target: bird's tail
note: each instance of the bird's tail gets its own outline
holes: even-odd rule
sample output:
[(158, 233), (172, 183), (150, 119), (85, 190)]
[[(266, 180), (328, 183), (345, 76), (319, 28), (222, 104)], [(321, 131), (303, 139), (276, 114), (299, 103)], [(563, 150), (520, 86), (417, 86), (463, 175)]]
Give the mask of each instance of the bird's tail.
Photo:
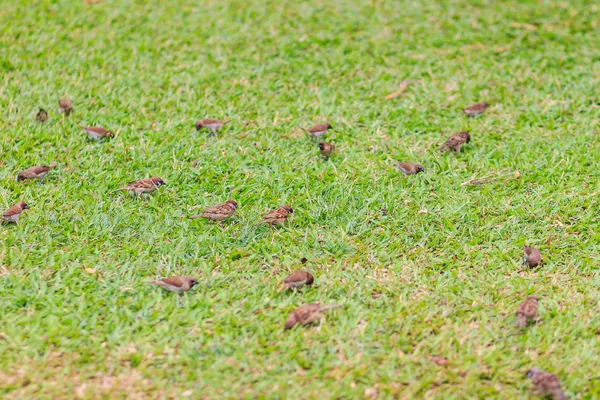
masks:
[(552, 394), (553, 400), (567, 400), (567, 398), (561, 389), (556, 389)]
[(189, 219), (197, 219), (203, 217), (203, 215), (201, 214), (196, 214), (198, 215), (190, 216)]
[(290, 285), (286, 283), (284, 283), (278, 288), (277, 293), (281, 293), (282, 291), (290, 289)]
[(519, 328), (523, 328), (526, 326), (527, 322), (527, 320), (524, 314), (519, 313), (518, 315), (517, 313), (517, 327)]
[(449, 146), (446, 144), (442, 145), (442, 146), (438, 148), (438, 151), (443, 151), (449, 149)]
[(305, 132), (306, 132), (307, 135), (312, 138), (315, 138), (315, 136), (308, 130), (304, 128), (300, 127), (300, 129), (301, 129)]
[(121, 187), (123, 188), (119, 188), (111, 191), (108, 193), (110, 194), (120, 191), (124, 190), (128, 190), (128, 188), (126, 187)]

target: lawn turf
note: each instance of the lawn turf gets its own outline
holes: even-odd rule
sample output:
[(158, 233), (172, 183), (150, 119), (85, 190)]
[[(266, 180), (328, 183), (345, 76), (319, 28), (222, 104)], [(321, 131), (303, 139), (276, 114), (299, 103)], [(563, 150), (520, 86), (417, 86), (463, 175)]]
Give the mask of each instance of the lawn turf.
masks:
[[(593, 1), (463, 1), (425, 2), (361, 1), (104, 1), (91, 5), (79, 0), (26, 2), (5, 0), (0, 10), (0, 206), (7, 208), (21, 198), (30, 204), (19, 225), (0, 228), (0, 396), (7, 399), (52, 398), (338, 398), (525, 399), (534, 395), (525, 373), (533, 365), (557, 374), (571, 399), (600, 398), (600, 358), (600, 299), (598, 199), (600, 93), (599, 6)], [(328, 313), (320, 329), (282, 329), (293, 308), (314, 301), (345, 305)], [(233, 198), (240, 206), (233, 219), (222, 224), (187, 219), (193, 206), (209, 206)], [(131, 180), (160, 175), (168, 184), (147, 201), (111, 191)], [(197, 276), (202, 283), (182, 298), (145, 283), (151, 279), (178, 274)], [(336, 144), (337, 152), (329, 161), (320, 160), (316, 145), (300, 128), (327, 121), (335, 127), (324, 138)], [(519, 332), (514, 314), (518, 303), (533, 293), (540, 297), (540, 322)], [(314, 288), (298, 293), (275, 293), (283, 277), (300, 267), (316, 275)], [(261, 214), (283, 203), (296, 210), (290, 223), (278, 230), (256, 225)], [(458, 155), (436, 151), (450, 133), (468, 129), (473, 139)], [(58, 161), (43, 183), (15, 181), (20, 169)], [(205, 117), (232, 120), (215, 138), (194, 131), (194, 121)], [(117, 138), (100, 144), (88, 141), (77, 125), (98, 125), (117, 132)], [(538, 246), (544, 256), (542, 268), (527, 271), (520, 265), (523, 244)], [(394, 160), (422, 162), (427, 172), (405, 178), (393, 165)], [(478, 100), (493, 104), (481, 118), (467, 119), (460, 110)], [(57, 113), (57, 99), (72, 99), (76, 111), (67, 118)], [(49, 111), (50, 122), (39, 126), (34, 117), (40, 106)], [(414, 81), (399, 97), (386, 100), (406, 80)], [(448, 366), (437, 366), (432, 356), (447, 357)], [(482, 185), (461, 185), (475, 178), (487, 178)]]

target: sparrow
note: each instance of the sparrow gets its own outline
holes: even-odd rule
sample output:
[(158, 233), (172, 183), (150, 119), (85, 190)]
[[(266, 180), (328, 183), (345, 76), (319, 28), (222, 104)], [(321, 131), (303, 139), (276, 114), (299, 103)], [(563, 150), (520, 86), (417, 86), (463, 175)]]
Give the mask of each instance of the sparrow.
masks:
[(438, 149), (441, 151), (445, 150), (450, 149), (454, 150), (456, 152), (460, 152), (461, 147), (467, 143), (469, 143), (471, 139), (469, 132), (462, 131), (464, 132), (459, 132), (452, 135), (448, 138), (444, 145), (443, 145)]
[(149, 194), (153, 192), (158, 188), (166, 184), (161, 178), (157, 177), (152, 177), (131, 182), (126, 186), (112, 191), (109, 193), (113, 193), (119, 191), (126, 190), (136, 194), (139, 199), (142, 194)]
[(527, 325), (527, 321), (532, 320), (536, 317), (538, 310), (538, 298), (534, 296), (528, 296), (523, 302), (519, 304), (516, 314), (517, 318), (517, 328), (523, 328)]
[(103, 128), (99, 127), (90, 127), (80, 126), (81, 129), (85, 131), (86, 135), (87, 134), (89, 139), (91, 139), (99, 141), (103, 139), (110, 138), (114, 137), (114, 133)]
[(490, 104), (483, 102), (479, 102), (463, 109), (464, 112), (470, 117), (476, 117), (484, 113), (484, 112), (490, 105)]
[(541, 396), (551, 396), (555, 400), (566, 400), (567, 398), (562, 390), (560, 381), (557, 376), (549, 372), (542, 371), (537, 368), (532, 368), (527, 373), (527, 377), (529, 377), (534, 385), (538, 394)]
[(73, 109), (73, 105), (71, 101), (63, 99), (58, 100), (59, 107), (58, 112), (60, 113), (64, 113), (65, 115), (69, 115), (72, 113)]
[(290, 214), (292, 214), (294, 211), (290, 206), (286, 205), (282, 205), (264, 215), (262, 221), (258, 223), (258, 225), (265, 224), (269, 224), (272, 228), (276, 225), (280, 225), (284, 223)]
[(29, 206), (25, 203), (21, 201), (17, 203), (8, 209), (2, 214), (1, 218), (2, 222), (7, 223), (18, 223), (19, 218), (21, 214), (24, 210), (29, 209)]
[(27, 169), (20, 172), (17, 177), (17, 181), (21, 181), (29, 179), (41, 179), (45, 177), (49, 172), (53, 168), (58, 164), (53, 162), (50, 166), (33, 166)]
[(229, 200), (224, 203), (218, 204), (214, 206), (209, 207), (204, 210), (199, 214), (194, 216), (191, 216), (190, 219), (205, 218), (214, 221), (221, 221), (226, 219), (232, 216), (237, 209), (238, 205), (234, 200)]
[(299, 270), (294, 271), (284, 279), (284, 283), (279, 287), (278, 292), (281, 292), (285, 290), (296, 289), (301, 288), (304, 284), (309, 286), (313, 284), (314, 280), (313, 275), (307, 272)]
[(410, 163), (398, 162), (397, 165), (398, 169), (405, 175), (410, 175), (417, 174), (421, 172), (424, 172), (425, 170), (421, 164), (415, 163)]
[(41, 123), (43, 123), (47, 121), (48, 119), (48, 115), (46, 111), (44, 109), (40, 108), (36, 115), (36, 120)]
[(310, 136), (313, 138), (318, 138), (322, 136), (324, 134), (330, 129), (332, 129), (332, 127), (329, 123), (326, 123), (322, 124), (318, 124), (308, 129), (300, 128), (302, 129)]
[(199, 131), (204, 128), (204, 129), (208, 129), (211, 133), (210, 132), (210, 136), (214, 136), (223, 126), (229, 122), (230, 121), (223, 121), (215, 119), (204, 119), (196, 122), (195, 125), (196, 130)]
[(313, 323), (319, 321), (323, 316), (322, 312), (332, 309), (341, 307), (341, 305), (327, 305), (323, 306), (318, 301), (317, 303), (309, 304), (304, 305), (297, 308), (292, 312), (285, 325), (285, 330), (291, 329), (296, 325), (305, 326)]
[(153, 284), (159, 286), (168, 291), (178, 293), (181, 295), (195, 286), (199, 284), (198, 280), (192, 277), (186, 276), (176, 276), (172, 277), (148, 282), (149, 284)]
[(324, 142), (318, 142), (318, 147), (320, 151), (321, 156), (322, 156), (326, 159), (328, 159), (331, 155), (335, 149), (335, 145)]
[(523, 260), (523, 264), (532, 268), (538, 266), (541, 261), (542, 255), (541, 257), (541, 252), (536, 248), (525, 246), (523, 247), (524, 255)]

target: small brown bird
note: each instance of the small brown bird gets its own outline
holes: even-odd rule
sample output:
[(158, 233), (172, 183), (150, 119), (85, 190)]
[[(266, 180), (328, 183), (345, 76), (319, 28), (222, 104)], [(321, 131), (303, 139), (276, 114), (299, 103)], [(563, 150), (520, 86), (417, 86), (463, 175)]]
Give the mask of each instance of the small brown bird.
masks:
[(234, 200), (229, 200), (224, 203), (218, 204), (214, 206), (209, 207), (204, 210), (199, 214), (194, 216), (191, 216), (190, 219), (205, 218), (214, 221), (222, 221), (226, 219), (231, 217), (237, 209), (238, 205)]
[(9, 208), (2, 214), (1, 218), (2, 222), (7, 223), (18, 223), (19, 218), (21, 214), (24, 210), (29, 209), (29, 206), (25, 203), (21, 201)]
[(289, 215), (293, 213), (294, 211), (290, 206), (286, 205), (282, 205), (264, 215), (262, 221), (258, 223), (258, 225), (263, 224), (268, 224), (272, 227), (283, 224), (287, 219)]
[(517, 327), (522, 328), (526, 326), (528, 321), (533, 320), (536, 316), (538, 312), (538, 298), (534, 296), (528, 296), (523, 302), (519, 304), (516, 314), (517, 318)]
[(103, 139), (112, 138), (114, 137), (114, 133), (105, 129), (101, 127), (90, 127), (80, 126), (81, 129), (85, 131), (86, 135), (87, 134), (89, 139), (93, 139), (94, 140), (99, 141)]
[(321, 156), (322, 156), (326, 159), (328, 159), (332, 154), (335, 149), (335, 145), (325, 142), (318, 142), (318, 147), (320, 151)]
[(159, 286), (168, 291), (178, 293), (181, 295), (185, 292), (189, 290), (199, 283), (197, 279), (187, 276), (177, 276), (173, 277), (167, 278), (161, 280), (157, 280), (148, 282), (148, 283), (153, 284)]
[(470, 117), (476, 117), (484, 113), (484, 112), (490, 105), (490, 104), (483, 102), (479, 102), (463, 109), (464, 112)]
[(33, 166), (27, 169), (20, 172), (17, 177), (17, 181), (21, 181), (29, 179), (41, 179), (45, 177), (49, 172), (49, 171), (57, 165), (57, 163), (53, 163), (48, 166)]
[(299, 307), (292, 312), (285, 325), (285, 330), (291, 329), (296, 325), (305, 326), (313, 323), (319, 321), (323, 316), (322, 312), (332, 309), (341, 307), (341, 305), (327, 305), (323, 306), (319, 302), (311, 304), (307, 304)]
[(536, 248), (525, 246), (523, 247), (524, 255), (523, 260), (523, 264), (532, 268), (537, 266), (540, 264), (542, 256), (540, 251)]
[(424, 172), (425, 170), (421, 164), (407, 162), (409, 163), (402, 162), (398, 162), (397, 165), (398, 169), (405, 175), (410, 175), (417, 174), (421, 172)]
[(72, 113), (73, 109), (73, 103), (70, 101), (65, 99), (61, 99), (58, 101), (59, 107), (58, 112), (60, 113), (64, 113), (65, 115), (69, 115)]
[(470, 142), (471, 138), (469, 132), (462, 131), (464, 132), (458, 132), (450, 136), (447, 140), (444, 145), (443, 145), (438, 149), (441, 151), (445, 150), (450, 149), (454, 150), (456, 152), (460, 152), (462, 146)]
[(309, 286), (313, 284), (314, 280), (313, 275), (307, 272), (299, 270), (294, 271), (284, 279), (284, 283), (278, 288), (278, 292), (281, 292), (285, 290), (298, 289), (305, 285)]
[(320, 137), (326, 133), (329, 129), (333, 129), (331, 125), (329, 123), (325, 123), (323, 124), (319, 124), (315, 125), (307, 130), (308, 129), (300, 128), (302, 129), (311, 137), (316, 139)]
[(41, 123), (43, 123), (47, 121), (48, 119), (48, 115), (46, 111), (44, 109), (40, 108), (36, 115), (36, 120)]
[(223, 126), (230, 121), (223, 121), (215, 119), (204, 119), (196, 122), (195, 125), (196, 130), (199, 131), (202, 129), (206, 129), (210, 131), (210, 136), (214, 136)]
[(108, 193), (113, 193), (119, 191), (127, 190), (128, 191), (136, 194), (139, 199), (143, 194), (149, 194), (153, 192), (162, 186), (167, 184), (159, 177), (150, 177), (152, 178), (147, 178), (130, 182), (127, 186), (114, 190)]
[(561, 383), (557, 376), (549, 372), (543, 371), (537, 368), (532, 368), (527, 373), (527, 377), (530, 378), (536, 389), (538, 395), (546, 397), (547, 396), (551, 396), (555, 400), (565, 400), (567, 399), (561, 387)]

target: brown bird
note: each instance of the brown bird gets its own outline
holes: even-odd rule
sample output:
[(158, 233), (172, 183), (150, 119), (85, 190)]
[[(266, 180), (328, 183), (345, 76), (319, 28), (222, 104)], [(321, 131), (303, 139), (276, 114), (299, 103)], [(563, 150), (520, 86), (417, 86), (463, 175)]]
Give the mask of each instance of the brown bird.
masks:
[(149, 194), (155, 191), (161, 186), (166, 185), (166, 184), (161, 178), (157, 177), (153, 177), (151, 178), (147, 178), (130, 182), (127, 186), (114, 190), (108, 193), (126, 190), (137, 195), (138, 199), (144, 194)]
[(425, 170), (421, 164), (407, 162), (409, 163), (402, 162), (398, 162), (397, 165), (398, 169), (405, 175), (410, 175), (417, 174), (421, 172), (424, 172)]
[(21, 214), (24, 210), (29, 209), (29, 206), (25, 203), (21, 201), (9, 208), (2, 214), (1, 218), (2, 222), (7, 223), (18, 223), (19, 218)]
[(214, 206), (209, 207), (203, 210), (200, 214), (190, 217), (190, 219), (205, 218), (214, 221), (221, 221), (226, 219), (232, 216), (237, 209), (238, 205), (234, 200), (229, 200), (224, 203), (218, 204)]
[(185, 292), (189, 290), (199, 283), (197, 279), (187, 276), (176, 276), (172, 277), (148, 282), (148, 283), (153, 284), (159, 286), (168, 291), (178, 293), (181, 295)]
[(318, 142), (318, 147), (320, 151), (321, 156), (322, 156), (326, 159), (328, 159), (331, 155), (335, 149), (335, 145), (324, 142)]
[(333, 129), (331, 125), (329, 123), (325, 123), (323, 124), (319, 124), (315, 125), (307, 130), (308, 129), (300, 128), (302, 129), (310, 136), (315, 139), (320, 137), (326, 133), (329, 129)]
[(36, 120), (41, 123), (43, 123), (47, 121), (48, 119), (48, 115), (46, 111), (44, 109), (40, 108), (36, 115)]
[(536, 248), (525, 246), (523, 247), (524, 255), (523, 260), (523, 264), (532, 268), (537, 266), (540, 264), (542, 256), (540, 251)]
[(55, 162), (48, 166), (33, 166), (27, 169), (20, 172), (17, 177), (17, 181), (21, 181), (29, 179), (40, 179), (40, 180), (46, 176), (52, 168), (54, 168), (57, 164)]
[(258, 225), (263, 224), (268, 224), (272, 227), (283, 224), (287, 219), (289, 215), (293, 213), (294, 211), (290, 206), (286, 205), (282, 205), (264, 215), (262, 221), (258, 223)]
[(101, 127), (90, 127), (80, 126), (81, 129), (85, 131), (85, 132), (88, 136), (89, 139), (92, 139), (98, 141), (108, 138), (112, 138), (114, 137), (114, 133), (105, 129)]
[(567, 399), (561, 387), (561, 383), (557, 376), (549, 372), (543, 371), (537, 368), (532, 368), (527, 373), (527, 377), (529, 377), (534, 385), (538, 394), (545, 397), (550, 395), (555, 400), (565, 400)]
[(460, 152), (462, 146), (470, 142), (471, 138), (469, 132), (462, 131), (464, 132), (458, 132), (450, 136), (447, 140), (444, 145), (443, 145), (438, 149), (441, 151), (445, 150), (450, 149), (454, 150), (456, 152)]
[(341, 305), (327, 305), (323, 306), (318, 301), (317, 303), (309, 304), (301, 306), (294, 310), (286, 322), (285, 326), (285, 330), (291, 329), (296, 325), (305, 326), (313, 323), (319, 321), (323, 316), (322, 312), (332, 309), (341, 307)]
[(483, 102), (479, 102), (463, 109), (464, 112), (470, 117), (476, 117), (484, 113), (484, 112), (490, 105), (490, 104)]
[(73, 103), (70, 101), (65, 99), (61, 99), (58, 101), (59, 107), (58, 112), (60, 113), (64, 113), (65, 115), (69, 115), (72, 113), (73, 109)]
[(299, 270), (294, 271), (284, 279), (284, 283), (279, 287), (278, 292), (281, 292), (285, 290), (296, 289), (300, 288), (305, 285), (309, 286), (313, 284), (314, 280), (313, 275), (307, 272)]
[(223, 121), (215, 119), (204, 119), (196, 122), (195, 125), (196, 130), (199, 131), (202, 129), (206, 129), (210, 131), (210, 136), (214, 136), (223, 126), (230, 121)]
[(516, 314), (517, 318), (517, 327), (522, 328), (526, 326), (528, 321), (532, 320), (536, 317), (538, 310), (538, 298), (534, 296), (528, 296), (523, 302), (519, 304)]

